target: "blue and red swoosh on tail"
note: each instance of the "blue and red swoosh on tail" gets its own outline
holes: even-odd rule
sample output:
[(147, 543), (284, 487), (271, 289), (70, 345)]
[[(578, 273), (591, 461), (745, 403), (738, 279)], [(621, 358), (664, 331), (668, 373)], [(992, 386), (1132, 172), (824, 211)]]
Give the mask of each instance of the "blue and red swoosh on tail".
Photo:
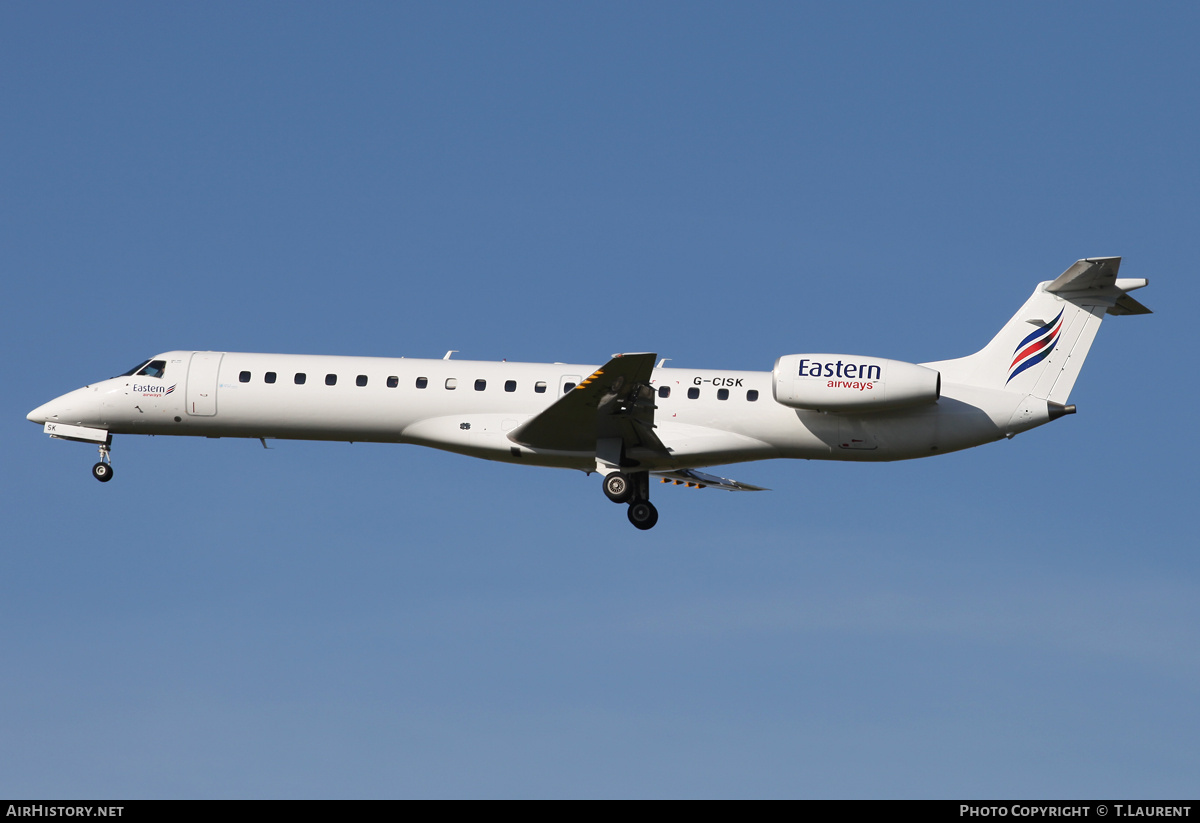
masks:
[(1010, 372), (1006, 384), (1023, 371), (1043, 361), (1055, 347), (1058, 341), (1062, 327), (1063, 310), (1051, 322), (1035, 331), (1025, 338), (1014, 350), (1014, 358), (1010, 366)]

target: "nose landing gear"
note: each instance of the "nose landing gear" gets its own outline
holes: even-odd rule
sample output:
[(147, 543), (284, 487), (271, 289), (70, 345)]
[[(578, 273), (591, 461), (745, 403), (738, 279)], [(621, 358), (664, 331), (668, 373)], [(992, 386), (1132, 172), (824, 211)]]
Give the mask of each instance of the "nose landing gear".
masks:
[(111, 435), (108, 440), (99, 446), (99, 451), (102, 459), (92, 467), (92, 474), (99, 482), (107, 482), (112, 479), (113, 473), (110, 456)]
[(628, 503), (628, 518), (631, 524), (641, 530), (651, 529), (658, 522), (658, 511), (649, 501), (649, 487), (648, 472), (640, 472), (612, 472), (604, 477), (602, 487), (605, 495), (614, 503)]

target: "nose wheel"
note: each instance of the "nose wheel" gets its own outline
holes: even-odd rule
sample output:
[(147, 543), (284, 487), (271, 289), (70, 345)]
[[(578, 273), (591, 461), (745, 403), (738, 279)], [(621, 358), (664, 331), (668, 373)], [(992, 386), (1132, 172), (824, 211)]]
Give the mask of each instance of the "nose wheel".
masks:
[(99, 482), (107, 482), (112, 479), (113, 473), (110, 456), (110, 442), (99, 445), (99, 451), (102, 459), (92, 467), (92, 474)]

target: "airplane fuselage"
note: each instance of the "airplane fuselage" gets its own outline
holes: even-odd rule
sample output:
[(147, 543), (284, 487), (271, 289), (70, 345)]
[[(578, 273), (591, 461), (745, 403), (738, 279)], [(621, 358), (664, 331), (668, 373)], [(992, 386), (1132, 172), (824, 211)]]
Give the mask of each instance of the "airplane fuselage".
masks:
[[(106, 430), (112, 434), (136, 434), (403, 443), (427, 446), (492, 460), (594, 470), (596, 450), (566, 451), (531, 448), (511, 442), (507, 434), (552, 404), (599, 368), (593, 365), (274, 354), (171, 351), (152, 358), (166, 365), (161, 376), (129, 375), (98, 382), (58, 398), (30, 414), (31, 419)], [(1022, 396), (1013, 394), (997, 408), (995, 391), (947, 384), (938, 403), (885, 413), (837, 414), (789, 408), (774, 401), (771, 372), (661, 368), (652, 370), (656, 431), (670, 455), (644, 455), (639, 466), (650, 471), (708, 466), (774, 458), (830, 459), (879, 461), (915, 458), (970, 447), (1014, 433), (1008, 423)]]

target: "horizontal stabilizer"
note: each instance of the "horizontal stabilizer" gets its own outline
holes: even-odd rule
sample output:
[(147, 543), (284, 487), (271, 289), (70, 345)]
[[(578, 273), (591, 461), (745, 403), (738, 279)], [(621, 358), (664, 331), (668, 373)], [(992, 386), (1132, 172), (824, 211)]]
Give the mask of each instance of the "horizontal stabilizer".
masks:
[(1124, 315), (1131, 315), (1150, 314), (1152, 311), (1136, 300), (1126, 294), (1117, 299), (1116, 303), (1106, 311), (1108, 314), (1117, 316)]
[(1095, 289), (1114, 286), (1121, 261), (1121, 257), (1110, 257), (1106, 258), (1091, 258), (1079, 260), (1046, 287), (1046, 291), (1057, 294)]
[(716, 476), (690, 469), (681, 469), (668, 472), (651, 472), (656, 476), (662, 477), (662, 482), (673, 482), (677, 485), (686, 485), (702, 488), (710, 487), (733, 491), (764, 491), (768, 489)]
[(1151, 310), (1129, 296), (1126, 292), (1147, 286), (1147, 279), (1117, 278), (1121, 257), (1081, 259), (1046, 287), (1046, 291), (1054, 294), (1091, 295), (1099, 298), (1102, 294), (1115, 303), (1106, 309), (1107, 314), (1117, 316), (1124, 315), (1151, 314)]

